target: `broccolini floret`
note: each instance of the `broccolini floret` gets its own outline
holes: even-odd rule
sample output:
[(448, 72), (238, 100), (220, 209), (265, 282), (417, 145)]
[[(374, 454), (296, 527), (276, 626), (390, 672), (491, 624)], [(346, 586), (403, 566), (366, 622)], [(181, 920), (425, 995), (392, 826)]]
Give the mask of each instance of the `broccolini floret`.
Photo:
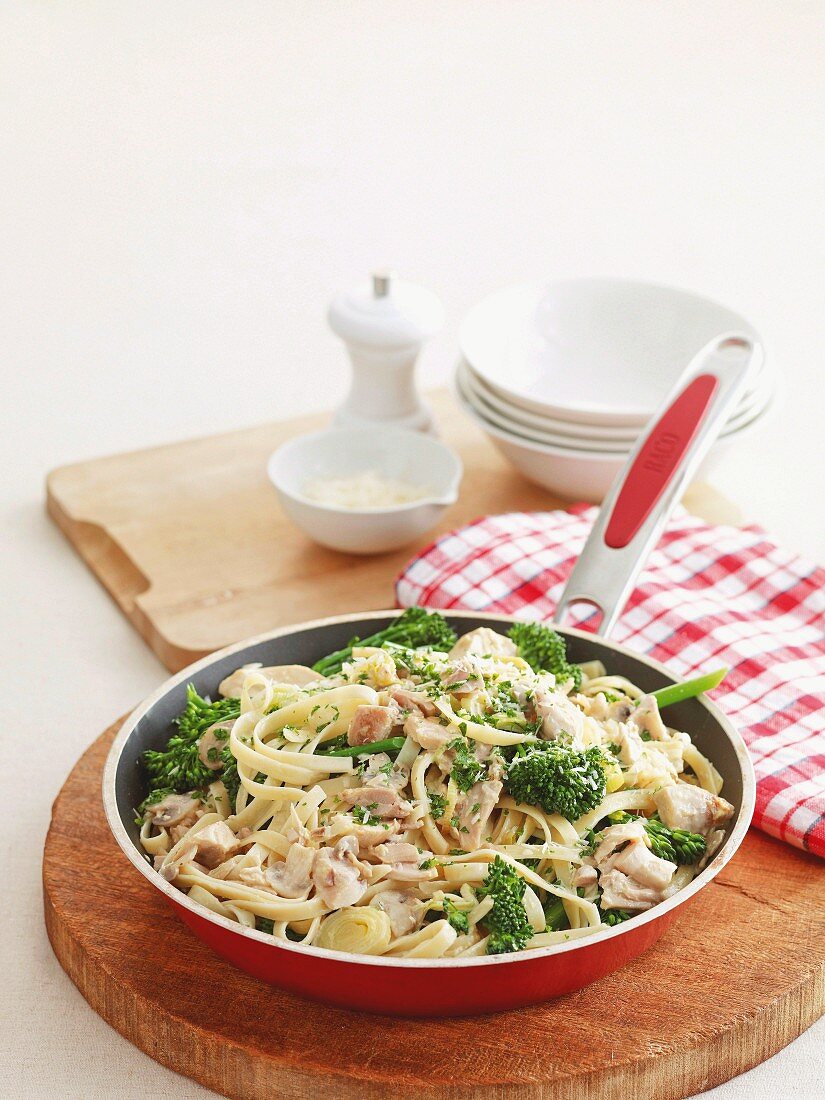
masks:
[[(217, 722), (236, 718), (240, 711), (240, 701), (236, 699), (222, 699), (212, 702), (200, 697), (192, 684), (187, 686), (187, 704), (185, 710), (175, 721), (177, 732), (171, 736), (164, 751), (147, 750), (143, 755), (144, 763), (150, 779), (150, 796), (159, 789), (181, 793), (202, 788), (217, 778), (216, 772), (210, 769), (200, 760), (198, 740), (207, 729)], [(226, 746), (220, 758), (225, 758)]]
[(689, 865), (698, 862), (706, 852), (706, 841), (703, 835), (680, 829), (669, 829), (659, 819), (654, 817), (645, 821), (644, 826), (650, 840), (651, 848), (655, 855), (681, 865)]
[[(688, 865), (698, 862), (706, 852), (706, 839), (700, 834), (680, 829), (670, 829), (656, 816), (641, 819), (650, 842), (651, 849), (656, 856), (681, 865)], [(618, 812), (610, 815), (610, 821), (616, 825), (634, 820), (635, 816), (622, 812)]]
[(522, 901), (526, 887), (518, 872), (508, 863), (496, 856), (478, 892), (480, 899), (488, 896), (493, 899), (493, 907), (482, 920), (489, 935), (486, 954), (494, 954), (519, 951), (523, 949), (534, 933)]
[(364, 638), (353, 638), (347, 646), (318, 660), (313, 666), (313, 670), (326, 677), (334, 675), (341, 671), (344, 662), (351, 658), (353, 647), (360, 646), (382, 647), (386, 642), (409, 648), (428, 647), (438, 650), (449, 650), (456, 642), (457, 636), (440, 613), (427, 611), (419, 607), (410, 607), (383, 630)]
[(581, 685), (582, 674), (579, 666), (568, 661), (565, 639), (548, 626), (535, 622), (520, 623), (513, 624), (508, 633), (510, 638), (517, 645), (519, 655), (537, 672), (551, 672), (560, 686), (572, 679), (572, 690), (578, 690)]
[(469, 931), (469, 920), (466, 912), (459, 910), (451, 899), (445, 897), (443, 905), (443, 912), (450, 925), (460, 934), (467, 934)]
[(557, 813), (571, 822), (595, 808), (604, 797), (606, 782), (601, 751), (595, 746), (580, 752), (557, 741), (541, 741), (531, 745), (524, 755), (516, 755), (509, 764), (505, 777), (505, 789), (519, 803), (540, 807), (547, 813)]

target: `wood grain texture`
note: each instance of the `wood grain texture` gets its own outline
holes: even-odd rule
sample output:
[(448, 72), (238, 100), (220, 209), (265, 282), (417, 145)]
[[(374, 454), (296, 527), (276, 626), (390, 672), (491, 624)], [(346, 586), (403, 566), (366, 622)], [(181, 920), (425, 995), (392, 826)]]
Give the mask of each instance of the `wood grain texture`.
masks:
[[(372, 610), (394, 605), (393, 579), (417, 549), (414, 544), (394, 553), (367, 557), (348, 555), (318, 547), (284, 516), (266, 474), (267, 457), (286, 439), (322, 426), (327, 418), (315, 416), (81, 463), (52, 471), (47, 482), (47, 507), (52, 518), (166, 667), (175, 671), (221, 647), (287, 623), (358, 610)], [(489, 513), (551, 509), (564, 504), (514, 471), (445, 391), (431, 395), (443, 436), (460, 454), (466, 467), (459, 501), (445, 513), (440, 526), (420, 541), (423, 546), (438, 534)], [(685, 501), (691, 510), (713, 521), (737, 522), (738, 516), (718, 493), (706, 486), (694, 485)]]
[(303, 1001), (263, 985), (213, 955), (179, 923), (171, 909), (123, 857), (109, 833), (99, 796), (105, 754), (120, 723), (116, 723), (81, 757), (55, 802), (43, 862), (45, 914), (50, 939), (59, 961), (97, 1013), (151, 1057), (225, 1095), (242, 1100), (292, 1098), (469, 1100), (475, 1098), (586, 1100), (672, 1100), (712, 1087), (772, 1056), (825, 1011), (825, 877), (821, 862), (761, 834), (751, 832), (737, 855), (654, 948), (621, 971), (584, 990), (541, 1006), (469, 1020), (409, 1020), (356, 1014)]

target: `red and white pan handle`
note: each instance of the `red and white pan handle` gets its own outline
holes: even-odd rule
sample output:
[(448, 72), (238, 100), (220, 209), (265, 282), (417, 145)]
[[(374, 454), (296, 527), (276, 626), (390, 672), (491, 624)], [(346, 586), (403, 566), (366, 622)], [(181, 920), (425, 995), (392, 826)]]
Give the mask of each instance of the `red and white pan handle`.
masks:
[(587, 602), (602, 612), (597, 632), (606, 637), (620, 615), (642, 567), (681, 495), (731, 414), (746, 378), (761, 354), (761, 347), (750, 337), (728, 332), (711, 340), (692, 361), (637, 444), (604, 501), (593, 528), (558, 603), (555, 618), (559, 624), (572, 603)]

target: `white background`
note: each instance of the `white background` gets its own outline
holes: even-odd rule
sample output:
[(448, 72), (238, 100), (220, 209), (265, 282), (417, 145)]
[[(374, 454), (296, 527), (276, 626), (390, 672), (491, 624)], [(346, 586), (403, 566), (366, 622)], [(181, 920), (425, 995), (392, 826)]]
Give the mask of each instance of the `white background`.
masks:
[[(85, 744), (162, 679), (162, 670), (42, 515), (43, 479), (47, 469), (68, 461), (330, 406), (342, 396), (347, 370), (323, 319), (327, 298), (380, 263), (437, 289), (448, 308), (449, 326), (427, 351), (421, 373), (428, 384), (449, 377), (458, 319), (471, 303), (496, 285), (522, 278), (612, 273), (675, 283), (718, 298), (748, 316), (763, 334), (785, 398), (769, 429), (740, 447), (716, 485), (787, 544), (825, 561), (823, 503), (825, 94), (824, 5), (814, 2), (571, 2), (339, 0), (335, 2), (20, 3), (7, 0), (0, 7), (0, 308), (2, 559), (3, 742), (0, 1048), (0, 1093), (11, 1096), (162, 1098), (207, 1094), (132, 1049), (93, 1014), (54, 961), (42, 927), (38, 864), (51, 800)], [(825, 1033), (822, 1023), (773, 1061), (718, 1091), (726, 1099), (815, 1094)]]

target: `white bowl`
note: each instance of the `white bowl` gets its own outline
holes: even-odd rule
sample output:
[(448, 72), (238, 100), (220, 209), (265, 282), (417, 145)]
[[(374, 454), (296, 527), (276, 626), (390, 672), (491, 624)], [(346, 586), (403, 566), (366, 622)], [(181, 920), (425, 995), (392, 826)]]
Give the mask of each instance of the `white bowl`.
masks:
[[(337, 428), (301, 436), (282, 445), (269, 459), (268, 474), (279, 496), (283, 509), (293, 522), (319, 544), (349, 553), (368, 554), (387, 552), (402, 547), (433, 527), (447, 507), (457, 499), (463, 469), (458, 456), (442, 442), (422, 433), (377, 425), (373, 428)], [(321, 503), (305, 495), (306, 482), (313, 479), (340, 478), (358, 474), (368, 470), (375, 471), (382, 476), (426, 487), (429, 495), (413, 502), (381, 508), (355, 509)]]
[(639, 427), (653, 415), (689, 361), (711, 338), (724, 332), (739, 332), (751, 339), (760, 350), (751, 367), (755, 378), (762, 352), (757, 335), (745, 319), (720, 304), (679, 289), (620, 279), (577, 279), (546, 284), (526, 283), (504, 288), (482, 300), (468, 314), (460, 329), (461, 352), (476, 373), (503, 399), (527, 411), (571, 422), (608, 427)]
[[(473, 408), (478, 415), (490, 424), (510, 434), (539, 444), (606, 454), (629, 454), (643, 428), (632, 429), (630, 436), (612, 437), (592, 433), (589, 427), (581, 425), (579, 434), (559, 432), (527, 424), (515, 415), (500, 411), (500, 407), (489, 402), (485, 394), (474, 386), (472, 377), (464, 368), (464, 364), (459, 363), (455, 378), (456, 389), (461, 399)], [(771, 401), (772, 391), (770, 380), (765, 377), (763, 385), (744, 406), (739, 408), (720, 434), (723, 439), (749, 424), (763, 413)]]
[[(484, 382), (467, 361), (460, 357), (456, 370), (464, 389), (478, 406), (503, 416), (514, 425), (556, 437), (575, 446), (579, 440), (602, 441), (609, 447), (634, 442), (646, 421), (626, 427), (567, 421), (544, 414), (532, 413), (509, 401)], [(762, 366), (745, 389), (736, 408), (726, 424), (725, 431), (737, 426), (767, 401), (773, 385)]]
[[(627, 462), (628, 452), (603, 452), (543, 444), (502, 429), (481, 415), (456, 386), (456, 394), (465, 411), (489, 437), (500, 452), (523, 476), (564, 499), (601, 503), (619, 473)], [(697, 481), (706, 478), (728, 451), (733, 443), (761, 422), (770, 409), (770, 404), (748, 424), (739, 430), (717, 439), (697, 472)]]

